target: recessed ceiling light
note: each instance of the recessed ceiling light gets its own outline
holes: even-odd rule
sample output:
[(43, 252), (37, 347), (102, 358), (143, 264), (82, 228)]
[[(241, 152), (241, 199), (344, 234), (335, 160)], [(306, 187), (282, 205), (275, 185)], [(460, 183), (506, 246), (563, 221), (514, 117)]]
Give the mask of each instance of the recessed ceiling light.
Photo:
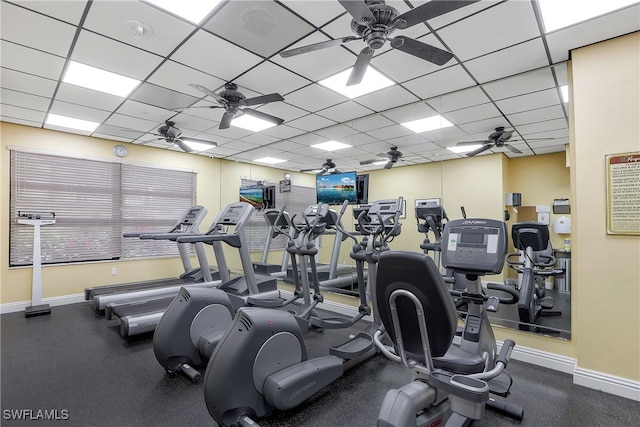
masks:
[(545, 30), (547, 33), (599, 16), (606, 14), (637, 2), (637, 0), (618, 0), (596, 1), (584, 1), (580, 2), (551, 0), (538, 0), (538, 2), (544, 23)]
[(67, 128), (89, 132), (93, 132), (100, 124), (100, 123), (83, 120), (49, 113), (45, 122), (45, 123), (53, 126), (57, 126)]
[(215, 145), (211, 144), (203, 143), (201, 142), (191, 141), (186, 138), (181, 138), (182, 142), (195, 151), (205, 151), (215, 147)]
[(429, 131), (449, 127), (454, 125), (446, 119), (439, 115), (430, 117), (416, 120), (400, 124), (404, 126), (416, 133), (426, 132)]
[(221, 0), (196, 0), (186, 1), (164, 0), (147, 0), (148, 2), (188, 20), (193, 23), (198, 24), (216, 7)]
[(258, 162), (268, 164), (277, 164), (285, 162), (286, 160), (269, 157), (267, 157), (269, 156), (258, 159), (253, 160), (256, 162)]
[(349, 86), (346, 85), (347, 81), (352, 70), (352, 68), (349, 69), (318, 82), (318, 83), (343, 95), (352, 99), (381, 89), (387, 87), (394, 85), (395, 83), (371, 67), (368, 68), (360, 84)]
[(569, 101), (568, 85), (563, 85), (565, 86), (561, 86), (560, 88), (562, 99), (564, 103), (568, 103)]
[(136, 86), (140, 85), (140, 81), (114, 73), (76, 62), (70, 61), (63, 78), (63, 82), (114, 95), (122, 97), (128, 96)]
[(448, 150), (458, 154), (472, 151), (478, 149), (484, 145), (481, 144), (476, 144), (478, 145), (474, 145), (454, 146), (446, 147)]
[(353, 147), (350, 145), (346, 144), (333, 140), (327, 142), (311, 145), (311, 147), (320, 149), (328, 151), (335, 151), (346, 148)]
[(255, 132), (259, 132), (262, 130), (276, 126), (276, 124), (259, 118), (248, 114), (244, 114), (234, 118), (231, 122), (232, 126), (241, 128), (249, 130)]

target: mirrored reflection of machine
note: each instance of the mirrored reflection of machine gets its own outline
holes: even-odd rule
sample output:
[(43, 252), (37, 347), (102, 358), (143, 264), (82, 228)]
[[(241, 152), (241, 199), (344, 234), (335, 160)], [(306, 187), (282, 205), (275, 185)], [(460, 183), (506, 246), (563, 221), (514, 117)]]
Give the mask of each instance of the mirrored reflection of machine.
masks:
[(51, 212), (26, 212), (18, 211), (17, 223), (20, 224), (33, 226), (33, 273), (32, 282), (32, 305), (25, 308), (25, 317), (32, 317), (42, 315), (47, 315), (51, 313), (51, 309), (49, 305), (42, 302), (42, 264), (41, 241), (41, 226), (46, 225), (51, 225), (56, 223), (55, 213)]

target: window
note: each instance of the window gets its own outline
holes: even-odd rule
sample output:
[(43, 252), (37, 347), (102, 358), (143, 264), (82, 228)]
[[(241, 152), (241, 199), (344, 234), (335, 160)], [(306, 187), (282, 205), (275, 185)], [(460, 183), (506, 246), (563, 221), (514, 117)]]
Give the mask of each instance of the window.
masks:
[(55, 212), (57, 223), (41, 227), (43, 264), (106, 260), (140, 257), (177, 255), (176, 243), (156, 241), (150, 242), (122, 238), (122, 232), (161, 231), (169, 229), (184, 210), (195, 203), (195, 173), (138, 166), (110, 162), (12, 150), (10, 168), (10, 202), (11, 216), (9, 262), (11, 266), (31, 265), (32, 261), (33, 241), (33, 226), (17, 224), (18, 212)]

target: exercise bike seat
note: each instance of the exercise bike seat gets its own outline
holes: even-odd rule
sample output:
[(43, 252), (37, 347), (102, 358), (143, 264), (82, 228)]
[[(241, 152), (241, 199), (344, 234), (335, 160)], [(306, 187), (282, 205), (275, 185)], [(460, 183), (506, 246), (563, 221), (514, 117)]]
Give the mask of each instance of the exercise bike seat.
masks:
[(486, 362), (483, 357), (463, 350), (457, 346), (452, 345), (442, 357), (433, 357), (433, 361), (434, 367), (458, 374), (471, 374), (480, 373), (485, 370)]

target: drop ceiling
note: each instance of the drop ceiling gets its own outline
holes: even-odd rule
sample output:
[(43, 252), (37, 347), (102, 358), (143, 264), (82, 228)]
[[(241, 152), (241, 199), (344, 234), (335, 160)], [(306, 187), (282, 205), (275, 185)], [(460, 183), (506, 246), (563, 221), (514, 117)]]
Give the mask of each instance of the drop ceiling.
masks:
[[(481, 1), (393, 34), (408, 36), (454, 53), (453, 59), (441, 67), (391, 48), (388, 42), (375, 53), (370, 65), (396, 84), (352, 100), (320, 85), (318, 81), (352, 67), (364, 42), (358, 41), (288, 58), (278, 55), (282, 50), (351, 35), (351, 17), (337, 0), (224, 1), (197, 25), (144, 1), (1, 1), (1, 121), (43, 128), (54, 128), (44, 123), (49, 113), (101, 123), (91, 136), (173, 150), (179, 149), (151, 135), (170, 118), (185, 136), (217, 142), (218, 146), (198, 154), (247, 163), (266, 156), (287, 160), (273, 167), (294, 170), (318, 167), (329, 157), (343, 170), (366, 171), (384, 166), (358, 164), (396, 146), (405, 154), (397, 166), (465, 157), (445, 149), (461, 141), (484, 140), (499, 125), (514, 130), (513, 144), (522, 154), (495, 147), (481, 154), (503, 152), (507, 157), (529, 156), (561, 151), (569, 141), (568, 104), (562, 101), (560, 87), (568, 84), (567, 65), (569, 50), (640, 30), (640, 5), (636, 4), (545, 35), (538, 4), (529, 0)], [(284, 119), (284, 124), (256, 133), (235, 127), (218, 130), (222, 109), (188, 108), (176, 113), (177, 108), (215, 105), (214, 100), (188, 85), (197, 84), (219, 93), (227, 82), (234, 82), (246, 97), (279, 92), (285, 100), (251, 108)], [(62, 82), (62, 76), (70, 60), (141, 80), (141, 84), (126, 98), (101, 93)], [(452, 127), (415, 134), (399, 123), (440, 114), (452, 123)], [(353, 146), (336, 152), (326, 152), (310, 146), (333, 139)], [(403, 14), (425, 1), (385, 1)], [(137, 37), (126, 21), (139, 21), (152, 30)]]

